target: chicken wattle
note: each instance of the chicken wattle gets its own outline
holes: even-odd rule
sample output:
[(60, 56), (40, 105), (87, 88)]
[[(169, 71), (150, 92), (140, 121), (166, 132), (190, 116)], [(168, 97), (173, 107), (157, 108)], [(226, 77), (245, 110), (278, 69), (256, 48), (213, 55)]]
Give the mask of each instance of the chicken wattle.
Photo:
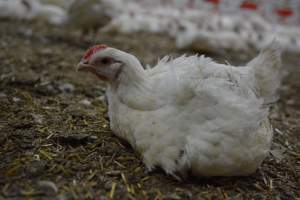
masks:
[(259, 167), (269, 151), (272, 139), (273, 130), (268, 118), (269, 112), (269, 105), (277, 99), (276, 92), (280, 83), (281, 58), (277, 43), (275, 41), (245, 66), (239, 67), (215, 63), (212, 59), (197, 55), (189, 56), (183, 56), (173, 59), (166, 57), (159, 61), (156, 67), (144, 69), (136, 57), (128, 53), (103, 45), (96, 45), (88, 50), (78, 66), (78, 70), (89, 71), (93, 73), (101, 79), (107, 82), (107, 93), (111, 129), (116, 135), (125, 139), (140, 153), (147, 168), (151, 170), (155, 167), (160, 167), (167, 173), (175, 176), (184, 175), (189, 172), (197, 176), (235, 176), (251, 174)]

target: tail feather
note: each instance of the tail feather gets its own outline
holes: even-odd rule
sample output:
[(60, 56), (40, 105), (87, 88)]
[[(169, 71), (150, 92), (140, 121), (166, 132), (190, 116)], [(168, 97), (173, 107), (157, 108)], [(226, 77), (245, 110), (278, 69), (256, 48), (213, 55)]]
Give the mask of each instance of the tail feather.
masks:
[(274, 40), (264, 49), (263, 49), (259, 55), (248, 63), (247, 66), (251, 67), (254, 71), (255, 86), (258, 93), (264, 100), (264, 104), (272, 103), (278, 99), (277, 91), (280, 85), (282, 77), (281, 66), (282, 66), (281, 61), (281, 49), (278, 42)]

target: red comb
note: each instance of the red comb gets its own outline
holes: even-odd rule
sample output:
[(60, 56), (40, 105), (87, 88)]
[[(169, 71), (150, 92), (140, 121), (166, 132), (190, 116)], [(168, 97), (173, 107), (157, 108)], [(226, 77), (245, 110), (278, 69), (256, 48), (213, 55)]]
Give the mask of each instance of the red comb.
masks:
[(240, 6), (240, 8), (247, 10), (257, 10), (257, 4), (253, 2), (249, 1), (244, 1)]
[(103, 44), (99, 44), (101, 45), (96, 45), (89, 48), (85, 53), (83, 58), (85, 59), (89, 59), (92, 55), (100, 50), (107, 48), (107, 46)]
[(220, 0), (206, 0), (206, 2), (208, 2), (212, 4), (218, 5), (220, 2)]
[(277, 14), (282, 17), (289, 17), (293, 15), (294, 13), (292, 12), (294, 11), (288, 8), (280, 8), (276, 10)]

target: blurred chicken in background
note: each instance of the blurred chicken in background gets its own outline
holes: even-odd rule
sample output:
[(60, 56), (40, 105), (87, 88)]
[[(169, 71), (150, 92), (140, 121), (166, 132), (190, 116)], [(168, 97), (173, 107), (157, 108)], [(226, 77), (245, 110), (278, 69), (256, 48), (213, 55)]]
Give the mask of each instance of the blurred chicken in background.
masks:
[(237, 51), (260, 50), (266, 47), (272, 38), (277, 37), (280, 44), (285, 51), (294, 52), (300, 52), (300, 40), (299, 15), (297, 11), (300, 10), (300, 2), (295, 0), (284, 1), (280, 0), (272, 2), (266, 0), (262, 1), (250, 0), (201, 0), (197, 1), (191, 0), (184, 0), (180, 1), (170, 0), (167, 1), (159, 0), (150, 1), (142, 0), (62, 0), (0, 0), (0, 17), (27, 20), (38, 19), (42, 19), (56, 25), (66, 24), (85, 33), (88, 32), (113, 32), (118, 31), (124, 33), (144, 32), (155, 33), (164, 33), (175, 39), (176, 48), (188, 48), (193, 49), (196, 45), (198, 50), (208, 49), (212, 51), (217, 51), (220, 49), (228, 49)]
[(48, 4), (43, 4), (39, 1), (33, 0), (1, 0), (0, 3), (0, 17), (3, 18), (8, 18), (22, 20), (41, 20), (49, 22), (51, 24), (60, 25), (66, 22), (67, 18), (67, 14), (65, 10), (62, 8), (54, 5)]
[(104, 3), (103, 4), (101, 0), (84, 0), (80, 1), (74, 1), (70, 6), (68, 10), (69, 17), (68, 21), (69, 25), (82, 30), (85, 32), (92, 30), (94, 31), (101, 27), (105, 25), (110, 21), (110, 17), (108, 16), (106, 7)]

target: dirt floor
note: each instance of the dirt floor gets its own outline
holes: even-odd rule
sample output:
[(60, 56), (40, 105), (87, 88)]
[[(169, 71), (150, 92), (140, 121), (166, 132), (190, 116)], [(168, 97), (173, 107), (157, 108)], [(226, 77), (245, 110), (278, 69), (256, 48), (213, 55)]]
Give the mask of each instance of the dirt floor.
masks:
[[(104, 84), (92, 77), (75, 71), (75, 66), (86, 48), (96, 43), (105, 43), (131, 52), (141, 59), (144, 64), (152, 64), (165, 54), (178, 54), (183, 52), (177, 52), (169, 38), (144, 34), (122, 35), (114, 33), (95, 36), (91, 35), (83, 37), (77, 31), (45, 26), (41, 23), (14, 22), (1, 20), (0, 25), (0, 199), (130, 199), (251, 199), (300, 199), (300, 67), (300, 58), (295, 55), (284, 55), (284, 68), (290, 72), (286, 77), (280, 91), (281, 99), (273, 108), (271, 117), (275, 130), (274, 141), (271, 153), (256, 173), (247, 177), (223, 178), (191, 178), (180, 182), (158, 170), (148, 174), (139, 155), (125, 142), (114, 136), (110, 129), (104, 97)], [(228, 61), (234, 64), (244, 63), (250, 56), (240, 52), (222, 52), (217, 55), (211, 55), (221, 62)]]

